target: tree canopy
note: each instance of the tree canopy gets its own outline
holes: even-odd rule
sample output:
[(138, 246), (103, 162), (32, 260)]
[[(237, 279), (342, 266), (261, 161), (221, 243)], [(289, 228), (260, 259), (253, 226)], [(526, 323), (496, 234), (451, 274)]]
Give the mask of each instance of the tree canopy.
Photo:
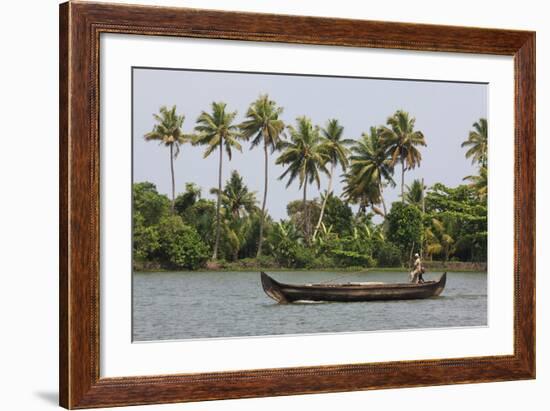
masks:
[[(388, 117), (386, 124), (370, 127), (356, 139), (348, 138), (345, 127), (336, 119), (328, 119), (322, 128), (306, 116), (299, 116), (293, 124), (285, 125), (281, 117), (284, 109), (266, 95), (260, 95), (247, 109), (244, 120), (238, 125), (236, 111), (229, 111), (225, 102), (215, 102), (197, 118), (193, 137), (182, 132), (184, 116), (176, 113), (176, 108), (161, 107), (158, 114), (153, 115), (156, 122), (145, 138), (158, 141), (171, 149), (171, 169), (182, 144), (189, 142), (204, 147), (204, 156), (218, 155), (218, 179), (209, 187), (200, 187), (192, 181), (186, 181), (177, 197), (173, 183), (172, 199), (158, 192), (156, 186), (148, 181), (133, 184), (133, 242), (134, 266), (143, 269), (156, 268), (186, 270), (229, 264), (239, 267), (318, 268), (338, 267), (409, 266), (413, 253), (420, 252), (425, 259), (447, 262), (451, 260), (481, 262), (487, 259), (487, 205), (488, 187), (487, 150), (487, 120), (482, 118), (474, 123), (463, 144), (465, 158), (477, 165), (479, 173), (463, 177), (465, 183), (452, 188), (438, 182), (427, 187), (421, 177), (405, 185), (405, 172), (422, 165), (422, 149), (427, 146), (427, 138), (421, 130), (416, 129), (416, 118), (400, 109)], [(270, 154), (284, 171), (277, 178), (302, 190), (302, 196), (286, 203), (287, 217), (274, 222), (267, 209), (268, 167)], [(231, 161), (233, 150), (241, 151), (247, 142), (251, 148), (262, 147), (264, 151), (264, 186), (261, 201)], [(394, 173), (398, 164), (401, 172), (401, 200), (388, 206), (385, 201), (386, 189), (395, 186)], [(344, 183), (343, 193), (334, 193), (331, 183), (336, 176)], [(225, 180), (223, 170), (224, 156), (232, 168)], [(328, 184), (323, 188), (321, 176), (328, 176)]]

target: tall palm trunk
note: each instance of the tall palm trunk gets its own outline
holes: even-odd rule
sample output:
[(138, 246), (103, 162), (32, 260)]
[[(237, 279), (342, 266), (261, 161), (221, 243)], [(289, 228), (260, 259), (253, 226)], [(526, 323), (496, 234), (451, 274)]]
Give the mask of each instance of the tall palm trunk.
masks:
[(233, 261), (237, 261), (239, 257), (239, 247), (236, 247), (233, 252)]
[(223, 138), (221, 138), (219, 145), (219, 154), (220, 152), (219, 160), (219, 164), (218, 187), (218, 191), (216, 211), (216, 234), (212, 260), (216, 260), (217, 258), (219, 245), (220, 235), (220, 208), (221, 204), (222, 182), (222, 171), (223, 149)]
[(303, 206), (304, 228), (304, 236), (306, 240), (307, 243), (309, 243), (309, 214), (307, 206), (307, 183), (308, 182), (304, 181), (303, 198)]
[(379, 184), (380, 197), (383, 208), (384, 213), (384, 217), (386, 217), (387, 213), (387, 209), (385, 201), (383, 195), (383, 189), (381, 181)]
[(258, 243), (257, 258), (261, 257), (262, 250), (263, 236), (263, 232), (265, 217), (265, 211), (267, 195), (268, 187), (268, 146), (264, 141), (264, 157), (265, 161), (264, 166), (264, 191), (260, 221), (259, 241)]
[(314, 233), (312, 238), (314, 242), (323, 219), (326, 205), (328, 198), (330, 195), (332, 191), (332, 187), (333, 177), (335, 167), (334, 163), (331, 163), (331, 169), (330, 173), (328, 186), (327, 191), (327, 193), (323, 201), (322, 206), (320, 211), (320, 215), (316, 226), (314, 232)]
[(171, 143), (170, 148), (170, 155), (171, 175), (171, 181), (172, 195), (171, 210), (172, 214), (174, 214), (175, 202), (175, 180), (174, 169), (173, 158), (174, 160), (173, 153), (173, 146)]
[(405, 179), (405, 169), (404, 160), (402, 157), (401, 162), (402, 167), (401, 174), (401, 195), (402, 201), (404, 204), (405, 200), (404, 193), (405, 182), (404, 177)]

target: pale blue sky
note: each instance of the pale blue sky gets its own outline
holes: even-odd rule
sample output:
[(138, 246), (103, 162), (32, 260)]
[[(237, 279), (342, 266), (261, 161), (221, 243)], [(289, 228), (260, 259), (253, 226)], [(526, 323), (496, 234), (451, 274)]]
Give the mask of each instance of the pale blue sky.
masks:
[[(423, 160), (420, 167), (406, 173), (406, 185), (416, 178), (424, 178), (427, 185), (439, 182), (452, 186), (461, 184), (464, 176), (474, 174), (477, 170), (464, 156), (465, 150), (460, 147), (474, 122), (487, 115), (487, 88), (485, 84), (354, 78), (215, 72), (135, 68), (133, 74), (133, 173), (135, 182), (149, 181), (155, 184), (160, 193), (170, 194), (169, 150), (155, 142), (146, 142), (143, 137), (154, 125), (153, 115), (163, 105), (176, 105), (178, 113), (185, 115), (184, 130), (190, 134), (201, 111), (209, 111), (212, 101), (225, 101), (230, 111), (238, 110), (237, 122), (242, 121), (250, 103), (265, 92), (284, 109), (282, 120), (293, 125), (297, 116), (306, 115), (316, 124), (323, 126), (331, 118), (337, 118), (344, 127), (344, 135), (355, 140), (372, 126), (385, 124), (387, 117), (401, 108), (416, 118), (416, 128), (424, 133), (428, 147), (421, 148)], [(193, 182), (202, 188), (203, 197), (210, 198), (209, 189), (217, 185), (218, 155), (203, 159), (204, 148), (184, 145), (175, 163), (176, 192), (183, 192), (186, 182)], [(237, 169), (251, 190), (256, 192), (259, 201), (263, 195), (263, 151), (258, 148), (250, 151), (248, 142), (243, 142), (243, 153), (235, 152), (231, 161), (224, 157), (224, 182), (232, 170)], [(275, 220), (286, 218), (286, 206), (289, 201), (302, 198), (297, 182), (285, 190), (285, 182), (277, 179), (285, 169), (275, 164), (275, 155), (269, 159), (270, 183), (268, 195), (268, 211)], [(401, 173), (395, 171), (396, 188), (387, 188), (384, 196), (388, 204), (397, 200)], [(340, 194), (342, 190), (339, 168), (334, 183), (335, 194)], [(319, 197), (319, 190), (313, 185), (308, 188), (308, 198)], [(327, 188), (327, 178), (322, 180), (321, 191)]]

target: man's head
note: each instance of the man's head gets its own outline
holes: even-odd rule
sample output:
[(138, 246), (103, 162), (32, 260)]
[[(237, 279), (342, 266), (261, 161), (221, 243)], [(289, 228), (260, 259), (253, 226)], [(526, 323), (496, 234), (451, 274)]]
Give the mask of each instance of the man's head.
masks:
[(416, 257), (414, 258), (419, 258), (419, 254), (417, 253), (416, 252), (414, 256)]

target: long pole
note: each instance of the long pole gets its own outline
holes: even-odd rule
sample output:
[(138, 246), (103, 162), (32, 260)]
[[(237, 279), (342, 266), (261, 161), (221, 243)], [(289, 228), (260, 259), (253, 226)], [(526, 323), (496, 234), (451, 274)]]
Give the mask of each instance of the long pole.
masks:
[(421, 237), (420, 252), (420, 256), (423, 260), (423, 255), (424, 235), (424, 225), (425, 207), (424, 178), (422, 178), (421, 181), (421, 200), (422, 210), (421, 231)]

